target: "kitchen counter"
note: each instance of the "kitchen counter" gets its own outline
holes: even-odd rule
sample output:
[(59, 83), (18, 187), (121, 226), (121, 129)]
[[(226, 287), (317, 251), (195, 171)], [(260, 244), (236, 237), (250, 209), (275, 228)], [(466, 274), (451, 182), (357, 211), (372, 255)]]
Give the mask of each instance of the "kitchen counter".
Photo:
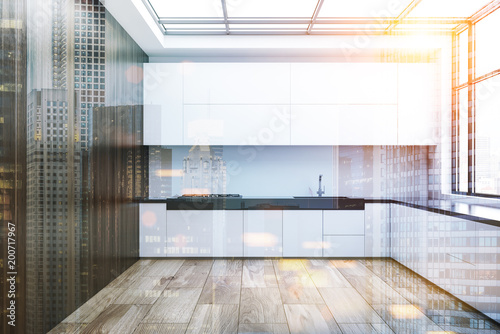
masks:
[(141, 200), (141, 203), (166, 203), (167, 210), (364, 210), (366, 200), (357, 198), (337, 197), (300, 197), (278, 198), (256, 198), (234, 197), (181, 197), (177, 198)]

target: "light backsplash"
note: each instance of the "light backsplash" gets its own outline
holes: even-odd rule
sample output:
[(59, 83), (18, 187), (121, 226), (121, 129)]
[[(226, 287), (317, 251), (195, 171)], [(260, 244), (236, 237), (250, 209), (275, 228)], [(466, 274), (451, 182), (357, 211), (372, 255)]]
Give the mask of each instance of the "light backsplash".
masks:
[[(296, 196), (317, 197), (319, 188), (319, 176), (322, 175), (321, 187), (324, 192), (321, 196), (372, 197), (388, 197), (387, 186), (396, 170), (392, 165), (395, 159), (387, 159), (387, 154), (393, 151), (392, 146), (149, 146), (149, 198), (158, 199), (190, 194), (239, 194), (245, 197), (291, 197)], [(404, 185), (404, 189), (410, 189), (413, 197), (423, 197), (427, 195), (427, 178), (422, 176), (420, 185), (418, 180)], [(427, 147), (410, 147), (424, 153)]]

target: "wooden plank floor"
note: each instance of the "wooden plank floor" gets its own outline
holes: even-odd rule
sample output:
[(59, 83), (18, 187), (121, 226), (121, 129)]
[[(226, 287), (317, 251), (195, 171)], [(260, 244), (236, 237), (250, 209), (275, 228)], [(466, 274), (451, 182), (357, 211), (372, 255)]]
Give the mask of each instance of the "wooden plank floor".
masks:
[(237, 333), (336, 333), (353, 334), (382, 333), (386, 334), (399, 333), (500, 333), (500, 326), (396, 262), (388, 259), (343, 260), (313, 259), (265, 259), (163, 260), (140, 260), (56, 327), (50, 333)]

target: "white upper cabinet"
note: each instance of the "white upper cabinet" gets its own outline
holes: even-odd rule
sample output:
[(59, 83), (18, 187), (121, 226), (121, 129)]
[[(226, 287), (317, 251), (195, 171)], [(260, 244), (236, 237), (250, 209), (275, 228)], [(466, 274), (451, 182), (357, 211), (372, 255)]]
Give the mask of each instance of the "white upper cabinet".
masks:
[(344, 106), (338, 106), (339, 120), (339, 138), (338, 145), (394, 145), (397, 141), (398, 124), (397, 123), (397, 105), (346, 105)]
[(145, 78), (144, 141), (146, 145), (334, 145), (435, 145), (439, 120), (437, 111), (440, 91), (436, 90), (438, 77), (435, 65), (423, 63), (192, 63), (154, 64), (145, 65)]
[(290, 126), (289, 122), (290, 114), (290, 107), (287, 105), (217, 105), (211, 106), (210, 115), (210, 121), (222, 125), (222, 135), (212, 142), (213, 144), (220, 145), (224, 144), (229, 145), (290, 145)]
[(268, 145), (290, 145), (290, 107), (286, 105), (186, 105), (184, 109), (184, 144), (187, 145)]
[(184, 104), (227, 104), (238, 105), (247, 104), (251, 105), (286, 104), (290, 104), (290, 64), (269, 63), (219, 63), (197, 64), (188, 63), (184, 65), (185, 74), (184, 91)]
[[(172, 63), (163, 64), (157, 63), (152, 64), (144, 64), (145, 75), (144, 84), (144, 145), (182, 145), (183, 111), (183, 90), (182, 86), (183, 78), (183, 69), (182, 64)], [(152, 134), (148, 135), (151, 130)]]
[(351, 104), (397, 104), (397, 64), (383, 63), (296, 63), (291, 65), (291, 104), (298, 105)]
[(339, 142), (339, 115), (337, 106), (327, 105), (304, 105), (300, 106), (291, 106), (291, 145), (315, 145), (320, 142), (324, 145), (333, 145)]
[(437, 143), (437, 131), (440, 125), (438, 116), (439, 114), (437, 82), (438, 78), (435, 69), (435, 65), (426, 63), (409, 63), (405, 64), (399, 64), (398, 89), (399, 102), (398, 115), (399, 145), (432, 145)]
[(303, 105), (301, 106), (292, 106), (291, 119), (291, 141), (292, 145), (392, 145), (397, 142), (397, 106), (393, 105)]

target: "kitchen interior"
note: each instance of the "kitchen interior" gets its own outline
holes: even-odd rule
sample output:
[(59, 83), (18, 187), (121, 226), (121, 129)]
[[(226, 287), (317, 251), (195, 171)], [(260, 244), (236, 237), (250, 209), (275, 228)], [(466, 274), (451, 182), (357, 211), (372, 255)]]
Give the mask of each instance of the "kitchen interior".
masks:
[[(22, 174), (7, 166), (0, 171), (12, 179), (0, 185), (2, 204), (17, 212), (0, 215), (2, 222), (13, 217), (19, 232), (18, 262), (18, 331), (30, 333), (500, 333), (500, 136), (496, 128), (500, 120), (500, 47), (494, 42), (500, 26), (500, 0), (427, 0), (298, 0), (181, 0), (51, 0), (49, 7), (42, 0), (9, 1), (19, 25), (9, 21), (0, 27), (1, 34), (14, 32), (17, 43), (2, 61), (8, 69), (18, 60), (10, 87), (19, 101), (12, 105), (12, 117), (0, 117), (1, 129), (10, 129), (17, 144), (1, 150), (13, 166), (27, 167)], [(15, 333), (4, 321), (1, 332)], [(10, 95), (1, 103), (16, 101)], [(8, 276), (0, 265), (0, 276)]]

